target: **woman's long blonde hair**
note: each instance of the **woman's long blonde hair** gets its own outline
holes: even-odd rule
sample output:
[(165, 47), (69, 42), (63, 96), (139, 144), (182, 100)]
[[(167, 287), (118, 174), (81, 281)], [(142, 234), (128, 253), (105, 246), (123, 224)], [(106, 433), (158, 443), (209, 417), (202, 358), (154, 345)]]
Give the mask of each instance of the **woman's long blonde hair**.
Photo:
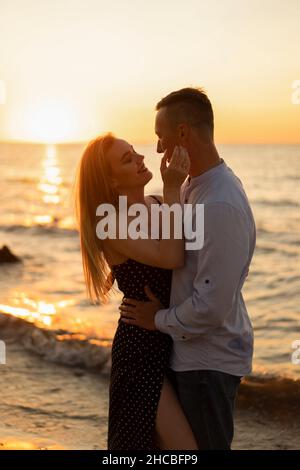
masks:
[(101, 302), (106, 303), (108, 299), (108, 293), (112, 285), (114, 280), (104, 254), (101, 241), (96, 234), (96, 210), (100, 203), (110, 203), (117, 207), (117, 194), (109, 181), (110, 169), (106, 154), (116, 139), (110, 132), (93, 140), (88, 144), (84, 151), (78, 166), (75, 181), (75, 212), (80, 238), (80, 243), (84, 276), (88, 296), (93, 303)]

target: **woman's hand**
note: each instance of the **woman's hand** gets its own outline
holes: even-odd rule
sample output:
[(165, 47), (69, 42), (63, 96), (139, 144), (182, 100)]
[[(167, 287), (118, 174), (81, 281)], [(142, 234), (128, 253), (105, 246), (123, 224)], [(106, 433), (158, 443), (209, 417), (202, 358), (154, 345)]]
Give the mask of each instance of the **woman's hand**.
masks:
[(164, 155), (161, 161), (160, 169), (163, 182), (165, 188), (180, 188), (180, 187), (186, 178), (189, 173), (190, 165), (190, 161), (189, 156), (187, 151), (184, 147), (180, 146), (175, 146), (171, 159), (167, 167), (167, 150)]

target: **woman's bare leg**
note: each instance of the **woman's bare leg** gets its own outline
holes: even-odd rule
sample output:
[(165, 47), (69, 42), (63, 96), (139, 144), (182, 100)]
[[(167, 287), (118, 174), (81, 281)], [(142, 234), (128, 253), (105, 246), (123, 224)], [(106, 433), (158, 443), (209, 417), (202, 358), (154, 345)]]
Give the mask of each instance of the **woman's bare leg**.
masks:
[(158, 446), (163, 450), (194, 450), (199, 449), (195, 438), (188, 421), (183, 411), (174, 389), (166, 376), (165, 376), (158, 406), (156, 418), (156, 433)]

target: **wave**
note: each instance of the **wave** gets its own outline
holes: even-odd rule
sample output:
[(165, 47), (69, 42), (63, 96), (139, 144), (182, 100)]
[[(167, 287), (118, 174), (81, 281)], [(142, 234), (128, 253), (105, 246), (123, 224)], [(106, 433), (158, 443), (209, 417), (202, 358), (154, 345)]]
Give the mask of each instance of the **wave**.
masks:
[(285, 178), (287, 178), (287, 179), (296, 181), (300, 180), (300, 176), (298, 175), (286, 175)]
[(277, 207), (283, 206), (296, 207), (300, 207), (300, 203), (294, 200), (286, 199), (275, 200), (261, 199), (253, 199), (252, 198), (251, 203), (261, 205)]
[(272, 236), (276, 237), (276, 239), (282, 240), (283, 244), (285, 242), (289, 244), (298, 245), (300, 245), (300, 238), (298, 238), (292, 239), (293, 235), (294, 234), (289, 231), (281, 231), (273, 227), (261, 225), (258, 222), (257, 229), (257, 236), (263, 235)]
[[(5, 178), (5, 182), (10, 183), (16, 183), (27, 184), (32, 186), (37, 184), (41, 182), (41, 178), (37, 176), (35, 177), (31, 176), (25, 177), (27, 176), (21, 177), (23, 176), (15, 176), (11, 177)], [(65, 188), (71, 187), (72, 183), (68, 181), (64, 180), (65, 181), (60, 182), (59, 186), (62, 187), (67, 187)]]
[(270, 225), (267, 225), (260, 221), (258, 221), (256, 225), (257, 234), (259, 235), (261, 234), (262, 235), (266, 234), (267, 235), (275, 235), (278, 237), (285, 237), (290, 234), (289, 233), (288, 231), (284, 231), (280, 230), (275, 226)]
[(88, 420), (93, 420), (97, 423), (99, 419), (99, 416), (94, 414), (87, 415), (73, 414), (69, 414), (62, 412), (58, 410), (54, 410), (48, 411), (42, 408), (13, 404), (7, 404), (6, 402), (5, 407), (6, 409), (10, 408), (17, 411), (18, 410), (24, 411), (31, 414), (39, 415), (43, 415), (57, 418), (62, 419)]
[(77, 236), (79, 232), (75, 229), (69, 228), (64, 228), (57, 226), (57, 222), (56, 219), (53, 223), (47, 224), (39, 224), (28, 226), (20, 224), (6, 225), (0, 225), (0, 230), (7, 233), (16, 232), (21, 232), (19, 233), (25, 232), (30, 235), (40, 235), (73, 236)]
[(15, 176), (17, 177), (10, 177), (5, 179), (6, 182), (11, 183), (20, 183), (31, 184), (35, 184), (39, 182), (41, 180), (37, 177), (21, 177)]
[(297, 248), (300, 244), (295, 242), (290, 244), (292, 247), (287, 244), (283, 245), (283, 243), (274, 244), (270, 245), (263, 243), (259, 243), (259, 241), (256, 245), (256, 252), (264, 253), (265, 254), (272, 253), (276, 253), (291, 257), (298, 256), (299, 252), (298, 248)]
[(98, 371), (105, 375), (109, 373), (110, 369), (110, 340), (99, 338), (90, 338), (63, 330), (50, 330), (40, 327), (21, 318), (16, 317), (12, 315), (0, 312), (0, 318), (1, 340), (15, 341), (22, 345), (27, 350), (36, 353), (48, 361), (71, 367), (80, 367), (93, 370)]
[[(0, 312), (0, 318), (1, 340), (15, 341), (22, 345), (24, 349), (37, 354), (47, 361), (54, 362), (69, 367), (79, 367), (100, 373), (101, 377), (109, 377), (111, 366), (111, 341), (106, 341), (105, 345), (101, 344), (101, 338), (78, 338), (80, 335), (62, 330), (49, 330), (40, 328), (32, 323), (9, 314)], [(242, 380), (238, 396), (238, 407), (252, 409), (262, 412), (285, 416), (289, 413), (300, 419), (300, 380), (265, 374), (253, 373)], [(76, 416), (71, 417), (78, 419), (86, 419), (87, 417)], [(28, 412), (36, 412), (36, 410), (27, 409)]]
[(249, 375), (242, 382), (239, 390), (238, 401), (238, 406), (246, 408), (252, 408), (263, 413), (269, 413), (279, 415), (282, 417), (287, 417), (292, 414), (296, 418), (300, 419), (300, 380), (275, 376), (266, 377), (259, 375)]

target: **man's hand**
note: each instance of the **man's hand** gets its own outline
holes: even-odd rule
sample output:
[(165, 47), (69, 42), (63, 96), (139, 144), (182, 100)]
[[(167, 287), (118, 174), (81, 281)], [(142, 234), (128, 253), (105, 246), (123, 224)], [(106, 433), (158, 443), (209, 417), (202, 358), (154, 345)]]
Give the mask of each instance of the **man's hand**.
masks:
[[(121, 321), (138, 326), (142, 328), (152, 330), (156, 330), (154, 319), (156, 313), (159, 309), (164, 308), (160, 301), (152, 292), (149, 286), (145, 286), (145, 292), (150, 300), (149, 302), (143, 302), (128, 298), (124, 298), (122, 303), (119, 308), (121, 315)], [(126, 303), (128, 305), (123, 305)]]

